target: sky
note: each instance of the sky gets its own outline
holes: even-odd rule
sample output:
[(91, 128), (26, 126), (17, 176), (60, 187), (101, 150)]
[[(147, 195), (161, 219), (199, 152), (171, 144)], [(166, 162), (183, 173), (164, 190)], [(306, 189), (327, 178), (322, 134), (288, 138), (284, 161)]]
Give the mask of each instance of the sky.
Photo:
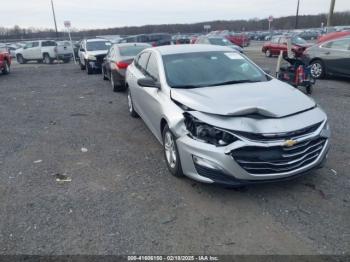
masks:
[[(261, 18), (265, 18), (270, 15), (277, 17), (291, 15), (295, 15), (297, 0), (53, 0), (55, 5), (58, 28), (63, 29), (65, 20), (70, 20), (73, 28), (80, 29), (89, 29), (152, 24), (189, 23), (217, 20), (228, 20)], [(50, 0), (1, 0), (1, 5), (0, 26), (11, 27), (18, 25), (21, 27), (53, 28), (53, 23)], [(327, 13), (329, 9), (330, 0), (300, 0), (300, 14), (312, 14)], [(350, 0), (336, 0), (335, 11), (346, 11), (350, 10)]]

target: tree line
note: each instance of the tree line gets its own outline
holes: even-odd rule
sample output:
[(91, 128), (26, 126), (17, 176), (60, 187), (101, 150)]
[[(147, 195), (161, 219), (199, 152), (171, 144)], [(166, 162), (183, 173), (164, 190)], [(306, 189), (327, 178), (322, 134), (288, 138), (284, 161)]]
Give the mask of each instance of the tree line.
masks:
[[(221, 20), (197, 23), (181, 24), (163, 24), (159, 25), (129, 26), (103, 29), (81, 30), (72, 30), (72, 35), (74, 39), (80, 39), (86, 37), (90, 37), (98, 35), (131, 35), (147, 33), (166, 32), (173, 34), (180, 33), (204, 33), (204, 25), (210, 25), (212, 30), (228, 30), (237, 32), (246, 31), (261, 31), (268, 30), (268, 20), (255, 18), (256, 19), (242, 20)], [(26, 28), (21, 28), (17, 25), (11, 28), (0, 27), (0, 40), (4, 41), (9, 40), (48, 38), (56, 38), (56, 32), (52, 29)], [(319, 14), (317, 15), (303, 15), (299, 16), (298, 29), (309, 28), (317, 28), (321, 27), (321, 23), (326, 24), (327, 20), (327, 14)], [(295, 29), (295, 16), (287, 16), (285, 17), (275, 18), (272, 23), (272, 29), (280, 30), (281, 29)], [(332, 21), (334, 26), (339, 25), (350, 25), (350, 11), (344, 12), (335, 12)], [(58, 34), (58, 38), (66, 38), (66, 33), (61, 30)]]

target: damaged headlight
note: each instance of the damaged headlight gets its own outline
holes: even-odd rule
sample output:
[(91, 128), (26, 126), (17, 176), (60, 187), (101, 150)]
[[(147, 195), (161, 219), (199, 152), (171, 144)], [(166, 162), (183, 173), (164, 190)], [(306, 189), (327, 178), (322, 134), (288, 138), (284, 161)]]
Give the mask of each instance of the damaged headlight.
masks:
[(184, 113), (185, 120), (184, 122), (187, 129), (189, 131), (192, 138), (217, 146), (225, 146), (230, 144), (238, 140), (235, 136), (222, 129), (212, 126), (208, 124), (204, 123), (191, 115), (187, 113)]

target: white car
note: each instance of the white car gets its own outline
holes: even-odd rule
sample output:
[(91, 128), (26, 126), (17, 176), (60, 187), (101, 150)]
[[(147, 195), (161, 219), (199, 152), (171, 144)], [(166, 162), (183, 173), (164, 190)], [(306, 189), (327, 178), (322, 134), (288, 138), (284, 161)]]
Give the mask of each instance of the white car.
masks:
[(78, 52), (79, 60), (79, 62), (81, 70), (86, 70), (87, 74), (91, 74), (95, 71), (101, 71), (103, 61), (109, 50), (111, 46), (111, 42), (105, 39), (101, 39), (98, 38), (94, 39), (86, 39), (82, 41)]
[(51, 64), (55, 60), (62, 60), (66, 63), (70, 62), (72, 56), (72, 52), (71, 48), (68, 48), (64, 46), (58, 46), (56, 41), (50, 40), (41, 40), (35, 41), (27, 42), (24, 47), (20, 48), (16, 50), (16, 56), (18, 63), (23, 64), (29, 61), (46, 62), (44, 63)]

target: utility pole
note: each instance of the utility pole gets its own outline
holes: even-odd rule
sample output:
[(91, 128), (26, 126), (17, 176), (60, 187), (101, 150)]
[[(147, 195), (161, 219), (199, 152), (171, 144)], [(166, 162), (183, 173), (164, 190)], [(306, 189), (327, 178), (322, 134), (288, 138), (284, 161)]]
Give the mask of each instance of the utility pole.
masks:
[(54, 21), (55, 27), (56, 37), (58, 40), (58, 33), (56, 19), (55, 11), (54, 7), (53, 0), (51, 0), (51, 4), (52, 10)]
[(297, 3), (296, 20), (295, 18), (295, 29), (299, 28), (298, 27), (299, 12), (299, 10), (300, 0), (298, 0)]
[(327, 21), (327, 27), (332, 26), (332, 20), (335, 4), (335, 0), (331, 0), (330, 8)]

